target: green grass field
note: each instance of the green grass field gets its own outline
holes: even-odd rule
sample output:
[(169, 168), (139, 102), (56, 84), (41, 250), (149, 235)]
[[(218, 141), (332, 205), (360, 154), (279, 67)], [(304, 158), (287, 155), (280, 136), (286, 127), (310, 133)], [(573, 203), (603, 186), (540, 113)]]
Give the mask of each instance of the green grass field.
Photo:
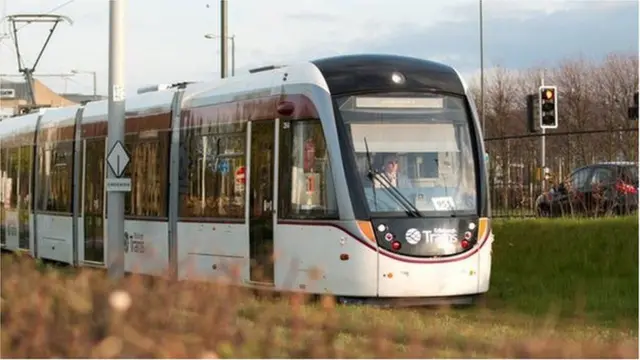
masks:
[(496, 240), (494, 246), (493, 268), (488, 306), (497, 309), (510, 309), (533, 315), (548, 314), (550, 310), (563, 317), (585, 318), (591, 321), (612, 325), (619, 322), (631, 321), (630, 326), (635, 329), (638, 325), (638, 217), (589, 219), (536, 219), (495, 221)]
[[(2, 258), (2, 318), (1, 349), (3, 357), (297, 357), (377, 357), (513, 357), (524, 358), (557, 357), (603, 358), (638, 357), (638, 218), (630, 217), (617, 219), (577, 220), (496, 220), (491, 289), (479, 305), (465, 309), (382, 309), (352, 306), (336, 306), (329, 297), (318, 303), (308, 303), (300, 296), (271, 299), (258, 299), (246, 291), (213, 284), (146, 282), (137, 277), (128, 278), (116, 287), (96, 271), (43, 271), (30, 259)], [(131, 307), (122, 313), (108, 303), (107, 298), (116, 289), (123, 289), (132, 300)]]

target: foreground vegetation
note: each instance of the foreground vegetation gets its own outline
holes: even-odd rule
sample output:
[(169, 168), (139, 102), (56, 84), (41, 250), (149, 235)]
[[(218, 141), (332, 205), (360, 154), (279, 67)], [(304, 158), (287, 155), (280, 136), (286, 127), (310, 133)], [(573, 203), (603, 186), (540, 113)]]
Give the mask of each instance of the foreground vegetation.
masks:
[(1, 349), (3, 357), (292, 357), (390, 358), (395, 357), (602, 357), (638, 357), (638, 218), (590, 220), (515, 220), (496, 223), (492, 288), (482, 303), (471, 309), (381, 309), (367, 307), (337, 306), (330, 297), (311, 303), (301, 296), (260, 299), (245, 291), (218, 284), (174, 283), (147, 280), (133, 276), (117, 285), (110, 283), (100, 271), (84, 270), (70, 273), (37, 269), (33, 260), (2, 256), (2, 318)]

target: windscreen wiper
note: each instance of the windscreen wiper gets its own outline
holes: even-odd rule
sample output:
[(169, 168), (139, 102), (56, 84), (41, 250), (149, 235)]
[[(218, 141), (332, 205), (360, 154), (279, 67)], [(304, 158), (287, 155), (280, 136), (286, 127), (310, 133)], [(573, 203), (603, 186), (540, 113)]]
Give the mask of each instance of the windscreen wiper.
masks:
[(406, 208), (410, 213), (415, 215), (419, 217), (424, 217), (419, 210), (394, 186), (393, 186), (387, 178), (377, 170), (372, 170), (372, 177), (376, 179), (381, 180), (384, 184), (384, 188), (388, 190), (389, 193), (393, 195), (398, 202)]
[(368, 177), (372, 181), (374, 197), (375, 200), (375, 180), (381, 181), (383, 184), (383, 188), (387, 190), (399, 204), (403, 206), (409, 215), (420, 217), (424, 217), (417, 208), (394, 186), (390, 182), (387, 178), (378, 171), (373, 168), (366, 138), (365, 136), (364, 140), (369, 169), (368, 170)]
[[(367, 142), (365, 136), (364, 141), (366, 151), (366, 155), (368, 167), (368, 176), (371, 180), (373, 182), (372, 176), (373, 165), (372, 167), (372, 162)], [(375, 183), (373, 183), (372, 191), (374, 200), (374, 204), (377, 212), (377, 207), (378, 207), (377, 203), (376, 190)]]

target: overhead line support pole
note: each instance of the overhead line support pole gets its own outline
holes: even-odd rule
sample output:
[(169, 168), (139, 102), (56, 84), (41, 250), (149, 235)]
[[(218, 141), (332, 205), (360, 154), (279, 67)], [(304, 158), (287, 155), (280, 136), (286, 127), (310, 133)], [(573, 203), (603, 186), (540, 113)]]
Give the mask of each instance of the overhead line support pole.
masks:
[[(108, 114), (108, 155), (116, 148), (117, 144), (124, 142), (125, 122), (124, 59), (124, 37), (125, 0), (110, 0), (109, 5), (110, 10), (109, 21), (109, 65)], [(125, 266), (124, 255), (125, 251), (124, 206), (125, 193), (121, 191), (108, 191), (107, 214), (107, 261), (108, 275), (113, 279), (121, 279), (124, 275)], [(109, 155), (107, 158), (107, 181), (119, 178), (122, 174), (115, 174)], [(120, 171), (118, 165), (116, 171)]]

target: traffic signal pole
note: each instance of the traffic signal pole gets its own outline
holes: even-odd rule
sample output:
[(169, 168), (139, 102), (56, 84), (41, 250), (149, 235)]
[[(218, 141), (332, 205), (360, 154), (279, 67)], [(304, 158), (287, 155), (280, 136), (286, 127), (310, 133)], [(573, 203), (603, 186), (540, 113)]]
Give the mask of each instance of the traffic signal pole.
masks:
[[(546, 191), (547, 185), (545, 169), (546, 169), (546, 128), (542, 127), (541, 130), (542, 135), (541, 138), (541, 168), (542, 192)], [(541, 73), (540, 82), (541, 86), (544, 86), (544, 69), (542, 75)]]

